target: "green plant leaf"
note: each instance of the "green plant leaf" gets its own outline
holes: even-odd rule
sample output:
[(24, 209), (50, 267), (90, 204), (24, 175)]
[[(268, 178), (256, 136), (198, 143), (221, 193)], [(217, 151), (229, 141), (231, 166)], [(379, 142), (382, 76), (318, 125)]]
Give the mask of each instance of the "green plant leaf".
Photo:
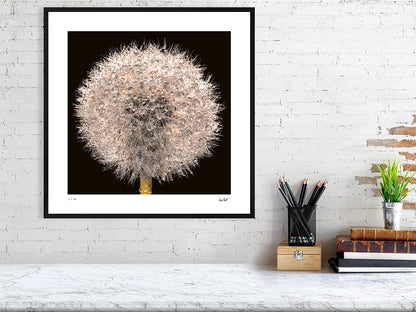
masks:
[(382, 182), (380, 182), (380, 191), (386, 202), (399, 202), (406, 198), (408, 194), (411, 190), (404, 191), (412, 179), (416, 174), (416, 172), (409, 176), (409, 169), (405, 174), (400, 182), (398, 173), (399, 167), (399, 160), (394, 160), (393, 162), (389, 161), (385, 166), (377, 166), (377, 168), (380, 173), (382, 178)]

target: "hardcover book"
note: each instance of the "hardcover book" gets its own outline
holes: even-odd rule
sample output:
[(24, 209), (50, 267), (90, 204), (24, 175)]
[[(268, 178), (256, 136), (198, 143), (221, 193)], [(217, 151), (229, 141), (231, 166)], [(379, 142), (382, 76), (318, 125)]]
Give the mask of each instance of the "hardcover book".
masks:
[(372, 240), (354, 240), (347, 236), (337, 236), (337, 241), (336, 252), (362, 252), (385, 253), (416, 253), (416, 241), (394, 241)]
[(388, 230), (383, 228), (371, 227), (351, 227), (350, 234), (352, 240), (366, 240), (373, 241), (371, 240), (388, 241), (416, 241), (416, 228), (403, 229), (399, 230)]
[(369, 267), (361, 266), (356, 266), (358, 267), (350, 266), (345, 266), (339, 265), (338, 260), (340, 259), (333, 258), (329, 258), (328, 262), (330, 266), (336, 273), (361, 272), (416, 272), (416, 267), (390, 267), (372, 266), (374, 267), (368, 266)]
[(343, 258), (344, 259), (364, 259), (385, 260), (416, 260), (416, 253), (392, 253), (370, 252), (342, 252), (344, 253), (339, 253), (339, 257)]
[(385, 260), (363, 259), (345, 259), (338, 257), (337, 259), (338, 263), (338, 267), (415, 267), (416, 269), (416, 260)]

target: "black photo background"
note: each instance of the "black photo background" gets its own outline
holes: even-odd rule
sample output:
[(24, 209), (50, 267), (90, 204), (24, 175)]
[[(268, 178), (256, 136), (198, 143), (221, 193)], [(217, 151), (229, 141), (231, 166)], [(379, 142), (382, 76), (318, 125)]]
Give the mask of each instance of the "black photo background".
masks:
[(213, 152), (213, 156), (200, 161), (200, 167), (193, 169), (193, 175), (181, 178), (177, 178), (173, 181), (160, 184), (153, 181), (152, 194), (231, 194), (231, 188), (231, 46), (231, 32), (68, 32), (68, 194), (139, 194), (139, 181), (132, 185), (116, 179), (111, 171), (104, 171), (102, 166), (91, 158), (88, 151), (83, 148), (84, 144), (77, 139), (76, 120), (74, 116), (73, 107), (76, 97), (76, 90), (80, 85), (93, 65), (110, 51), (133, 42), (139, 45), (145, 42), (153, 42), (162, 45), (166, 42), (167, 46), (178, 45), (181, 50), (186, 50), (202, 64), (207, 68), (207, 73), (211, 74), (218, 86), (221, 98), (220, 102), (224, 105), (224, 109), (221, 113), (222, 127), (221, 140)]

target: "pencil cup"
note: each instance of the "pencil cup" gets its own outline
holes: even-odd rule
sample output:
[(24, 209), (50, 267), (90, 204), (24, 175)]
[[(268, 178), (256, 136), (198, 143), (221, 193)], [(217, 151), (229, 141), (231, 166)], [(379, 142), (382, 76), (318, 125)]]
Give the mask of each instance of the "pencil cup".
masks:
[(314, 246), (316, 241), (316, 206), (292, 207), (288, 206), (288, 241), (290, 246)]

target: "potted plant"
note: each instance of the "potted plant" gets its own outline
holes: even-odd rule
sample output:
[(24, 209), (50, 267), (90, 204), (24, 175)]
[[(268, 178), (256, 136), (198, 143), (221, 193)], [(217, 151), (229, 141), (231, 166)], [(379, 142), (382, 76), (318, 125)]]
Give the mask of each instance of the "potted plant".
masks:
[(392, 229), (396, 230), (400, 229), (401, 213), (403, 204), (401, 201), (406, 198), (410, 190), (405, 189), (416, 173), (410, 176), (409, 175), (409, 169), (402, 177), (398, 175), (399, 167), (399, 162), (396, 160), (384, 166), (378, 166), (378, 169), (381, 174), (382, 182), (380, 182), (381, 192), (384, 199), (383, 206), (384, 220), (386, 229)]

